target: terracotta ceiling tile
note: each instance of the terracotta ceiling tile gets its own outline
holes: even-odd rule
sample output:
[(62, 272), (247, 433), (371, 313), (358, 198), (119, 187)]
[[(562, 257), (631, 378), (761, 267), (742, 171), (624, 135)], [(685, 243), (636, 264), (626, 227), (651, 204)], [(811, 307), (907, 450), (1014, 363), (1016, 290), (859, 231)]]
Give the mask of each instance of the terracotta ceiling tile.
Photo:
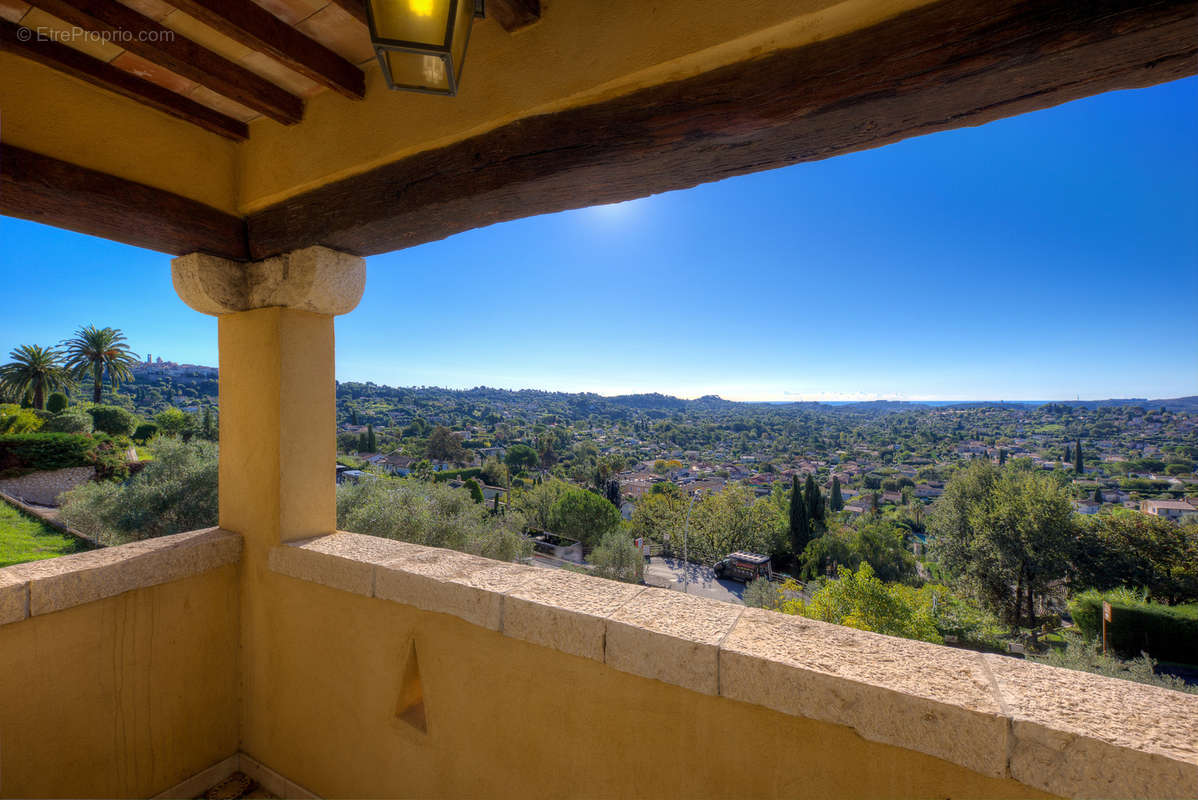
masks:
[(374, 57), (374, 52), (370, 41), (368, 29), (340, 7), (330, 4), (296, 26), (299, 30), (345, 58), (352, 63), (359, 64)]
[(136, 76), (178, 93), (185, 94), (194, 89), (198, 85), (193, 81), (168, 70), (131, 52), (125, 51), (116, 57), (111, 63), (115, 66)]
[(203, 86), (198, 86), (188, 94), (192, 99), (221, 113), (243, 122), (248, 122), (260, 116), (259, 113), (221, 95)]
[(176, 10), (164, 19), (162, 24), (203, 47), (233, 62), (239, 61), (253, 51), (250, 48), (223, 35), (191, 16)]
[(295, 25), (328, 5), (328, 0), (252, 0), (257, 4), (288, 24)]
[(18, 23), (30, 8), (30, 5), (20, 0), (0, 0), (0, 18), (13, 23)]
[(176, 9), (172, 6), (162, 0), (117, 0), (122, 4), (132, 9), (153, 20), (160, 22), (173, 11)]
[(105, 62), (109, 62), (122, 52), (123, 48), (103, 38), (99, 34), (71, 25), (36, 8), (31, 8), (21, 21), (22, 25), (34, 31), (36, 35), (44, 35), (59, 43), (70, 47)]
[(274, 83), (293, 94), (309, 97), (321, 91), (324, 87), (303, 75), (293, 71), (266, 54), (255, 51), (242, 58), (238, 63), (242, 66)]

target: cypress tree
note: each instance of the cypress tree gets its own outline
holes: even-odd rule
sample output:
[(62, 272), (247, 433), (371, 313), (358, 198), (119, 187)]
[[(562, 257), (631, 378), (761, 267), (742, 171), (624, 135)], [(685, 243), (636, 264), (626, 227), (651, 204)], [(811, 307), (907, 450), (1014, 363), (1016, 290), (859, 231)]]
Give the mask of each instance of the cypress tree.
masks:
[(1069, 444), (1065, 444), (1064, 456), (1063, 461), (1068, 462), (1072, 460), (1072, 452)]
[(376, 450), (377, 442), (375, 433), (372, 424), (368, 424), (366, 436), (367, 438), (367, 452), (374, 453)]
[(358, 452), (367, 452), (367, 446), (368, 442), (366, 433), (364, 432), (359, 434), (358, 441)]
[(1094, 502), (1102, 505), (1105, 501), (1100, 488), (1096, 488), (1094, 496)]
[(796, 558), (801, 555), (811, 537), (811, 532), (806, 503), (801, 491), (797, 474), (792, 479), (789, 516), (789, 538)]
[(838, 512), (844, 509), (844, 505), (839, 477), (834, 475), (830, 496), (829, 507), (833, 512)]
[(814, 479), (813, 475), (809, 474), (806, 479), (804, 492), (806, 501), (808, 519), (813, 531), (816, 523), (822, 522), (824, 506), (822, 495)]
[(1084, 474), (1084, 464), (1080, 438), (1076, 443), (1074, 450), (1074, 462), (1075, 472), (1079, 475)]
[(1006, 463), (1007, 455), (1007, 451), (1004, 449), (1000, 449), (998, 463), (1000, 467)]
[(604, 493), (606, 498), (614, 506), (619, 509), (621, 505), (621, 496), (619, 479), (611, 478), (606, 484)]

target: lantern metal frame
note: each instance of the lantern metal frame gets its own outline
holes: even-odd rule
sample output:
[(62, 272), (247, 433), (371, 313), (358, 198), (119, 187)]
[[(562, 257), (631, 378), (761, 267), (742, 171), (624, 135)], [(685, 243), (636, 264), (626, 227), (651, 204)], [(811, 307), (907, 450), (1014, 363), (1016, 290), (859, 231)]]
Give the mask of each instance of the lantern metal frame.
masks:
[[(378, 34), (374, 16), (373, 4), (378, 0), (369, 0), (365, 3), (370, 37), (385, 80), (390, 89), (445, 96), (455, 96), (458, 92), (473, 23), (467, 27), (462, 45), (462, 56), (455, 72), (452, 55), (454, 28), (460, 3), (473, 3), (473, 19), (485, 19), (485, 0), (451, 0), (446, 21), (446, 32), (443, 44), (439, 46), (382, 37)], [(443, 62), (447, 76), (448, 89), (440, 90), (418, 85), (395, 83), (386, 55), (389, 52), (404, 53), (438, 58)]]

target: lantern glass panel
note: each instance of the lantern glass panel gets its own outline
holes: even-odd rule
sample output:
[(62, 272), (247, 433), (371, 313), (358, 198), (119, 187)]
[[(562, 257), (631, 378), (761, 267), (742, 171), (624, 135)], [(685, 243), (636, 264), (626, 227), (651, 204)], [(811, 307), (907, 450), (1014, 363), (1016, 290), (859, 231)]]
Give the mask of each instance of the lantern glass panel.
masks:
[(379, 52), (386, 61), (392, 84), (398, 87), (421, 88), (437, 92), (452, 93), (453, 86), (450, 82), (450, 70), (446, 57), (398, 50), (383, 50)]
[[(453, 0), (370, 0), (376, 35), (380, 38), (414, 43), (434, 47), (444, 47)], [(461, 2), (457, 5), (470, 5), (470, 2)]]

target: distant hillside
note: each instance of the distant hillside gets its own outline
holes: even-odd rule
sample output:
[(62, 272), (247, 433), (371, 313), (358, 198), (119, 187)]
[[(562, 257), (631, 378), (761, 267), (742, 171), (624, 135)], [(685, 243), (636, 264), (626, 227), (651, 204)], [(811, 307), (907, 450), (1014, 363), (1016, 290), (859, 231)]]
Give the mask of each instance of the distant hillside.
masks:
[(1093, 401), (1058, 401), (1058, 404), (1093, 409), (1101, 407), (1136, 406), (1151, 409), (1163, 408), (1169, 411), (1178, 412), (1198, 412), (1198, 396), (1187, 396), (1178, 398), (1166, 399), (1144, 399), (1140, 398), (1112, 399)]
[[(644, 393), (610, 396), (531, 389), (511, 390), (481, 386), (463, 390), (446, 389), (438, 387), (393, 387), (366, 382), (338, 382), (338, 396), (377, 397), (398, 400), (435, 396), (451, 396), (460, 400), (522, 404), (537, 402), (561, 404), (568, 407), (594, 409), (613, 406), (630, 410), (666, 414), (691, 410), (730, 411), (758, 408), (822, 410), (871, 416), (934, 408), (958, 409), (1035, 407), (1051, 403), (1089, 409), (1102, 407), (1137, 406), (1149, 409), (1163, 408), (1175, 412), (1198, 412), (1198, 395), (1167, 399), (1119, 398), (1101, 400), (1013, 401), (906, 401), (890, 400), (823, 402), (813, 401), (781, 402), (745, 402), (726, 400), (713, 394), (690, 400), (659, 393)], [(215, 367), (167, 362), (137, 364), (133, 368), (136, 384), (144, 388), (172, 386), (176, 389), (191, 388), (197, 395), (215, 397), (218, 371)]]

